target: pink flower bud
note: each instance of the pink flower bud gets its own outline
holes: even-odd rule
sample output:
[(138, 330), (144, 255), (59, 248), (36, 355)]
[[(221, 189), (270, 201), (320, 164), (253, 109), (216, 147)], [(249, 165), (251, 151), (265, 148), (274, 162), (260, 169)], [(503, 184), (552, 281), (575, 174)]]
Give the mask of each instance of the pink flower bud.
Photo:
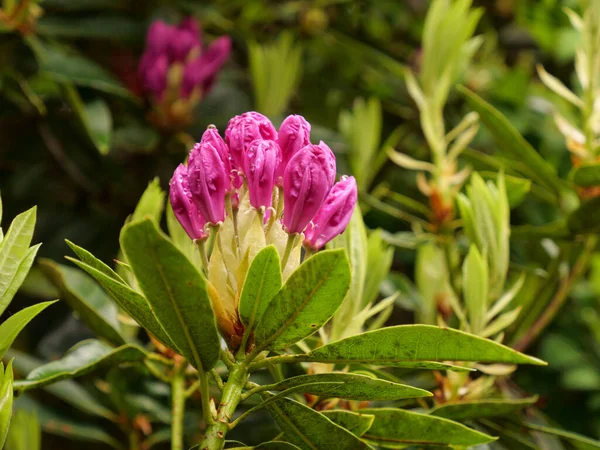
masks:
[(310, 144), (310, 136), (311, 126), (301, 115), (289, 115), (282, 123), (279, 129), (278, 136), (278, 143), (282, 152), (282, 159), (283, 163), (280, 168), (281, 175), (290, 159), (302, 148)]
[(357, 199), (357, 186), (354, 177), (343, 176), (340, 181), (333, 186), (327, 197), (304, 232), (305, 236), (304, 245), (316, 250), (322, 247), (345, 230), (351, 218)]
[(263, 207), (268, 208), (272, 202), (273, 189), (275, 185), (275, 181), (278, 168), (281, 162), (281, 150), (276, 142), (268, 140), (254, 140), (244, 155), (244, 169), (248, 185), (250, 204), (257, 209)]
[(208, 237), (204, 229), (205, 221), (192, 200), (188, 187), (188, 179), (187, 168), (181, 163), (175, 171), (170, 183), (170, 202), (175, 216), (190, 238), (194, 240), (202, 240)]
[[(224, 170), (229, 176), (227, 177), (225, 189), (226, 193), (231, 192), (231, 160), (229, 152), (229, 149), (219, 134), (217, 128), (211, 124), (203, 134), (200, 143), (207, 143), (213, 146), (217, 151), (223, 163)], [(193, 152), (190, 157), (190, 160), (193, 156)]]
[(184, 70), (183, 84), (182, 89), (184, 96), (188, 96), (196, 87), (200, 89), (203, 95), (210, 91), (214, 83), (221, 68), (228, 58), (231, 50), (231, 40), (227, 35), (216, 40), (197, 58), (186, 63)]
[(290, 160), (284, 172), (283, 180), (284, 194), (284, 212), (283, 223), (287, 233), (299, 233), (303, 231), (323, 203), (335, 180), (335, 158), (329, 147), (322, 143), (318, 145), (308, 145), (296, 153)]
[(148, 30), (146, 40), (146, 52), (156, 56), (167, 52), (176, 30), (176, 28), (167, 24), (161, 20), (157, 20), (152, 23)]
[(253, 141), (259, 139), (270, 140), (277, 141), (277, 132), (268, 118), (256, 112), (248, 112), (231, 119), (225, 132), (226, 140), (229, 146), (233, 164), (235, 168), (242, 169), (244, 166), (244, 153)]
[(169, 54), (172, 61), (177, 61), (184, 62), (192, 50), (196, 49), (200, 50), (201, 44), (197, 35), (186, 29), (176, 29), (169, 45)]
[(157, 56), (150, 54), (145, 54), (140, 64), (140, 77), (141, 77), (144, 90), (151, 93), (159, 99), (166, 88), (167, 82), (167, 74), (169, 67), (169, 62), (166, 54), (161, 54)]
[(208, 223), (215, 224), (224, 221), (225, 215), (225, 199), (226, 187), (229, 181), (229, 175), (225, 170), (223, 163), (219, 154), (213, 145), (205, 142), (200, 142), (194, 146), (190, 156), (188, 170), (188, 179), (189, 187), (193, 201), (202, 215)]

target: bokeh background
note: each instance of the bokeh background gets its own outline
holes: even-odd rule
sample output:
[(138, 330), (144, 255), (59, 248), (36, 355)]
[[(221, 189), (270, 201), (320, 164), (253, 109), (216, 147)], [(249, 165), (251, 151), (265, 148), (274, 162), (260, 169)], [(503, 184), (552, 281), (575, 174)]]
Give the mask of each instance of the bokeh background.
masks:
[[(0, 16), (5, 32), (0, 35), (0, 181), (5, 221), (35, 204), (38, 208), (35, 242), (44, 242), (38, 255), (60, 261), (68, 251), (63, 239), (68, 238), (108, 262), (118, 253), (118, 233), (149, 182), (157, 176), (165, 189), (173, 170), (210, 123), (224, 130), (230, 117), (252, 109), (268, 115), (277, 126), (288, 113), (304, 115), (313, 127), (313, 136), (325, 140), (338, 155), (340, 173), (353, 172), (345, 157), (352, 152), (377, 152), (388, 142), (399, 151), (426, 160), (428, 151), (421, 133), (418, 112), (405, 87), (403, 73), (407, 66), (418, 72), (422, 29), (428, 2), (424, 0), (221, 1), (47, 0), (41, 3), (22, 1), (24, 13), (18, 17)], [(486, 9), (476, 31), (486, 40), (459, 81), (497, 107), (562, 176), (570, 170), (569, 154), (550, 114), (551, 104), (563, 101), (542, 86), (534, 67), (539, 63), (569, 86), (574, 78), (573, 61), (577, 37), (563, 11), (564, 6), (578, 8), (575, 0), (490, 0), (473, 2)], [(544, 411), (564, 428), (600, 439), (600, 258), (593, 260), (591, 275), (576, 286), (566, 307), (530, 352), (551, 362), (549, 368), (520, 368), (514, 381), (527, 391), (540, 394)], [(193, 16), (203, 27), (205, 43), (227, 34), (232, 39), (232, 51), (212, 90), (199, 102), (185, 127), (158, 127), (152, 120), (136, 71), (149, 23), (159, 18), (173, 24), (187, 16)], [(390, 286), (406, 290), (388, 323), (412, 323), (414, 303), (419, 299), (407, 287), (414, 271), (414, 244), (402, 233), (410, 229), (392, 192), (424, 203), (415, 185), (415, 173), (388, 162), (365, 169), (372, 175), (361, 188), (361, 204), (369, 228), (383, 228), (396, 248)], [(47, 359), (62, 355), (67, 348), (90, 334), (65, 305), (59, 305), (37, 318), (20, 337), (17, 347)], [(35, 268), (7, 314), (56, 294)], [(541, 205), (525, 202), (511, 213), (513, 225), (545, 223), (549, 214)], [(446, 122), (455, 125), (468, 110), (463, 97), (453, 92), (446, 108)], [(527, 263), (527, 239), (513, 236), (511, 261)], [(472, 146), (484, 151), (494, 146), (483, 129)], [(263, 64), (257, 67), (256, 51), (263, 51)]]

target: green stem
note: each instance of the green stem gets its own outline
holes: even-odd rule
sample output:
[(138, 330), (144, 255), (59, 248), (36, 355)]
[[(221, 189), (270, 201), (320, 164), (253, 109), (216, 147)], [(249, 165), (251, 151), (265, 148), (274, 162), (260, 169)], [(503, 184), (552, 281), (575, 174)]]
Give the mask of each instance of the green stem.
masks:
[(214, 419), (211, 406), (210, 399), (209, 383), (207, 378), (206, 373), (202, 372), (203, 373), (199, 373), (200, 381), (200, 387), (202, 406), (203, 417), (205, 421), (209, 426), (214, 423)]
[(542, 314), (524, 336), (517, 343), (514, 348), (519, 351), (524, 351), (541, 333), (552, 321), (567, 299), (572, 287), (585, 272), (597, 243), (598, 239), (596, 235), (591, 235), (586, 238), (583, 250), (579, 256), (570, 274), (561, 284), (558, 290)]
[(226, 209), (228, 213), (232, 218), (233, 225), (234, 229), (234, 236), (237, 248), (238, 255), (241, 250), (239, 238), (238, 221), (238, 209), (233, 209), (231, 199), (231, 194), (226, 196)]
[(285, 269), (288, 261), (297, 236), (296, 234), (289, 234), (284, 253), (282, 260), (281, 266), (282, 273)]
[(201, 257), (201, 261), (203, 266), (205, 276), (208, 272), (209, 268), (209, 262), (206, 251), (206, 239), (204, 239), (199, 241), (195, 240), (194, 243), (195, 243)]
[(137, 430), (136, 429), (132, 429), (129, 433), (129, 450), (139, 450), (140, 448), (140, 441)]
[(185, 379), (184, 370), (185, 366), (184, 364), (174, 372), (171, 382), (172, 392), (171, 446), (171, 450), (183, 450), (183, 423), (185, 407)]
[(238, 405), (241, 400), (241, 396), (248, 377), (247, 367), (242, 363), (237, 363), (231, 371), (224, 388), (216, 420), (208, 426), (202, 439), (199, 445), (199, 449), (204, 450), (222, 450), (225, 442), (226, 435), (230, 428), (230, 423)]

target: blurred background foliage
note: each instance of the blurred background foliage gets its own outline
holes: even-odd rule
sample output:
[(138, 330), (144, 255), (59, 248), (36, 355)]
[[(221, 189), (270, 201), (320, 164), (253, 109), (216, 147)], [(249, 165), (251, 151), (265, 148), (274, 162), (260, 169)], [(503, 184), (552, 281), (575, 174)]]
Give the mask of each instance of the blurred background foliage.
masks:
[[(421, 62), (421, 38), (428, 1), (355, 0), (275, 1), (249, 0), (194, 1), (84, 0), (6, 1), (0, 13), (0, 182), (5, 218), (38, 204), (35, 242), (43, 242), (39, 255), (60, 262), (66, 252), (65, 237), (108, 262), (118, 254), (118, 232), (148, 184), (156, 175), (165, 189), (173, 170), (210, 123), (223, 131), (230, 117), (254, 109), (269, 116), (277, 126), (288, 113), (301, 114), (311, 122), (315, 139), (324, 139), (338, 155), (339, 173), (352, 172), (361, 190), (361, 205), (368, 228), (383, 228), (382, 238), (396, 246), (392, 270), (381, 291), (403, 291), (387, 324), (412, 323), (420, 300), (412, 282), (416, 262), (415, 241), (409, 224), (428, 217), (427, 199), (417, 188), (415, 172), (400, 168), (387, 159), (387, 149), (393, 149), (420, 160), (430, 159), (417, 108), (407, 90), (404, 74), (407, 67), (418, 73)], [(555, 105), (569, 105), (542, 85), (535, 68), (538, 63), (568, 86), (575, 82), (574, 59), (578, 37), (562, 8), (578, 8), (577, 0), (481, 0), (473, 3), (484, 8), (476, 33), (484, 38), (459, 82), (497, 107), (564, 179), (571, 168), (571, 158), (550, 113)], [(520, 368), (515, 379), (524, 390), (541, 395), (539, 403), (553, 421), (570, 430), (600, 439), (600, 252), (593, 257), (589, 276), (575, 284), (570, 301), (530, 351), (551, 363), (549, 368)], [(137, 77), (137, 64), (144, 47), (146, 29), (157, 17), (173, 23), (190, 14), (202, 24), (205, 42), (226, 34), (232, 38), (232, 53), (216, 84), (196, 109), (191, 125), (177, 129), (154, 128)], [(90, 333), (63, 303), (37, 318), (20, 338), (18, 348), (51, 360)], [(532, 271), (544, 268), (551, 257), (526, 233), (513, 232), (510, 261)], [(510, 225), (545, 225), (555, 219), (553, 208), (530, 197), (526, 190), (516, 197)], [(17, 309), (57, 294), (36, 268), (10, 309)], [(464, 97), (452, 88), (445, 110), (446, 129), (452, 129), (469, 110)], [(471, 146), (490, 153), (495, 145), (483, 126)], [(477, 154), (467, 150), (463, 158), (477, 168)], [(156, 404), (156, 415), (164, 414)]]

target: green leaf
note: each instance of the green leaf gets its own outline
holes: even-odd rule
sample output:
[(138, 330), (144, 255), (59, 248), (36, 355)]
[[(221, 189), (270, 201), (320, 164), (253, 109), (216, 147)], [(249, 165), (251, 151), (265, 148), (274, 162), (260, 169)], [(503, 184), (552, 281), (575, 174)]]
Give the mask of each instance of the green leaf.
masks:
[(66, 242), (81, 260), (81, 261), (66, 257), (71, 261), (87, 272), (90, 275), (108, 292), (118, 305), (143, 327), (155, 337), (164, 345), (173, 350), (179, 353), (180, 352), (159, 323), (151, 309), (147, 301), (143, 296), (132, 289), (108, 266), (96, 258), (90, 253), (68, 241)]
[(78, 16), (74, 17), (66, 16), (45, 16), (40, 19), (36, 27), (36, 33), (46, 36), (68, 38), (80, 38), (103, 39), (127, 41), (135, 40), (141, 36), (144, 31), (141, 23), (125, 16), (118, 15), (95, 14), (90, 16)]
[(91, 60), (81, 55), (70, 53), (59, 47), (43, 45), (40, 41), (35, 41), (33, 48), (39, 61), (41, 73), (56, 82), (66, 84), (74, 84), (80, 86), (88, 87), (111, 94), (129, 98), (133, 97), (130, 91), (123, 86), (116, 78), (100, 66)]
[(555, 428), (528, 423), (520, 423), (520, 425), (535, 431), (556, 436), (568, 442), (574, 446), (579, 450), (593, 450), (600, 449), (600, 441), (589, 438), (578, 434)]
[(486, 317), (488, 301), (488, 288), (489, 280), (487, 263), (480, 253), (475, 244), (472, 244), (463, 265), (463, 295), (466, 309), (468, 314), (470, 329), (473, 333), (479, 335), (483, 330), (486, 323)]
[(21, 261), (10, 283), (0, 295), (0, 314), (2, 313), (3, 305), (8, 306), (16, 293), (22, 285), (29, 273), (41, 244), (38, 244), (30, 248), (29, 248), (24, 257)]
[[(232, 447), (227, 447), (228, 450), (296, 450), (300, 448), (288, 442), (280, 441), (271, 441), (265, 442), (260, 444), (256, 446)], [(200, 447), (194, 447), (191, 449), (197, 449)]]
[(80, 319), (85, 323), (96, 336), (103, 338), (117, 346), (125, 343), (118, 317), (118, 309), (111, 299), (93, 279), (80, 270), (62, 265), (47, 259), (42, 259), (39, 266), (59, 290), (60, 295), (77, 314)]
[(159, 223), (161, 219), (164, 209), (166, 192), (160, 187), (160, 179), (157, 177), (150, 182), (140, 198), (132, 215), (129, 221), (135, 221), (144, 219), (149, 217), (157, 223)]
[(16, 216), (0, 244), (0, 315), (4, 312), (13, 296), (9, 294), (13, 287), (13, 280), (20, 276), (19, 270), (23, 260), (27, 257), (27, 254), (32, 237), (36, 220), (36, 206), (31, 209)]
[(600, 207), (600, 197), (595, 197), (583, 202), (579, 207), (569, 215), (567, 223), (570, 231), (574, 233), (595, 233), (600, 231), (600, 217), (598, 214)]
[(60, 359), (50, 362), (31, 371), (24, 380), (16, 380), (15, 385), (16, 390), (24, 391), (35, 388), (39, 388), (65, 379), (79, 377), (101, 368), (114, 366), (122, 363), (142, 361), (146, 356), (146, 351), (137, 345), (129, 344), (114, 348), (100, 341), (91, 339), (79, 343), (73, 347)]
[(36, 316), (47, 307), (56, 302), (54, 300), (33, 305), (22, 310), (13, 315), (0, 325), (0, 359), (2, 359), (14, 340), (22, 329)]
[(407, 361), (469, 361), (543, 365), (547, 364), (536, 358), (525, 355), (498, 343), (457, 330), (426, 325), (401, 325), (368, 332), (325, 345), (308, 354), (307, 359), (314, 362), (339, 363), (365, 363), (390, 366)]
[(394, 253), (394, 249), (383, 240), (383, 234), (381, 228), (371, 232), (368, 237), (367, 246), (367, 267), (365, 283), (362, 304), (364, 306), (375, 301), (379, 295), (381, 283), (385, 280), (390, 270)]
[(519, 399), (490, 399), (474, 401), (468, 401), (453, 403), (446, 403), (430, 410), (428, 414), (441, 417), (458, 421), (462, 421), (482, 418), (504, 416), (512, 414), (536, 403), (538, 397), (534, 396), (529, 398)]
[(104, 429), (99, 423), (95, 423), (83, 421), (80, 417), (75, 417), (58, 411), (47, 405), (38, 403), (26, 395), (20, 395), (15, 402), (15, 411), (25, 410), (36, 414), (44, 432), (51, 434), (65, 437), (70, 441), (78, 441), (104, 443), (117, 450), (124, 450), (124, 447), (113, 437), (114, 430)]
[(0, 362), (0, 448), (3, 448), (8, 433), (11, 420), (13, 399), (13, 381), (14, 379), (11, 360), (5, 368), (1, 360)]
[(332, 449), (336, 448), (350, 450), (369, 449), (370, 447), (344, 428), (335, 423), (322, 414), (298, 402), (284, 398), (269, 405), (268, 409), (289, 441), (303, 450)]
[(467, 448), (493, 441), (495, 438), (450, 420), (398, 409), (387, 408), (379, 409), (364, 409), (360, 412), (374, 415), (375, 419), (371, 427), (362, 437), (370, 443), (386, 448), (403, 448), (409, 446), (418, 446), (422, 445), (433, 446), (453, 446), (461, 448)]
[(328, 410), (321, 413), (323, 414), (332, 421), (346, 429), (356, 436), (360, 437), (370, 428), (374, 420), (375, 416), (370, 414), (366, 414), (342, 410)]
[(41, 428), (36, 413), (24, 410), (17, 410), (13, 416), (6, 444), (7, 449), (14, 450), (41, 450)]
[[(531, 180), (504, 174), (504, 178), (506, 187), (506, 192), (509, 205), (511, 209), (512, 209), (520, 205), (524, 200), (526, 196), (531, 190), (532, 181)], [(491, 180), (498, 183), (499, 172), (479, 171), (478, 173), (486, 180)]]
[(282, 288), (269, 304), (256, 330), (256, 352), (267, 348), (276, 349), (282, 349), (314, 333), (329, 320), (342, 303), (350, 285), (350, 268), (344, 249), (321, 251), (304, 262), (297, 270), (292, 273)]
[[(106, 418), (113, 421), (117, 420), (116, 414), (107, 408), (97, 400), (85, 389), (79, 384), (72, 380), (67, 379), (50, 385), (45, 386), (41, 389), (45, 391), (85, 413)], [(8, 357), (13, 358), (15, 372), (24, 375), (31, 372), (38, 367), (43, 365), (44, 362), (27, 354), (11, 349), (7, 353)]]
[(109, 108), (106, 102), (100, 99), (97, 99), (84, 105), (86, 129), (91, 139), (95, 146), (102, 155), (108, 154), (110, 150), (112, 127), (112, 116)]
[(121, 246), (129, 262), (137, 280), (160, 324), (183, 355), (199, 370), (209, 370), (217, 363), (220, 347), (220, 342), (216, 327), (215, 317), (208, 297), (206, 280), (181, 252), (174, 245), (170, 240), (159, 231), (155, 223), (147, 219), (142, 221), (132, 223), (124, 227), (121, 237)]
[(275, 246), (269, 245), (256, 254), (251, 264), (246, 276), (241, 295), (239, 305), (239, 312), (241, 320), (248, 330), (253, 330), (255, 326), (261, 319), (270, 302), (277, 293), (282, 288), (282, 277), (279, 256)]
[(583, 187), (591, 187), (600, 185), (600, 162), (587, 162), (577, 167), (573, 168), (569, 175), (569, 177), (575, 185)]
[(489, 130), (496, 142), (498, 151), (504, 153), (507, 158), (523, 163), (518, 166), (521, 173), (542, 185), (555, 194), (559, 193), (560, 188), (564, 186), (564, 182), (559, 178), (554, 169), (519, 133), (509, 121), (495, 108), (473, 92), (460, 85), (457, 89), (465, 96), (470, 107), (478, 113), (481, 121)]
[(272, 390), (284, 390), (306, 385), (306, 389), (299, 391), (327, 398), (338, 398), (356, 400), (393, 400), (433, 396), (430, 392), (417, 388), (384, 380), (373, 378), (369, 376), (358, 374), (337, 372), (339, 373), (326, 373), (302, 375), (286, 379), (276, 384)]

